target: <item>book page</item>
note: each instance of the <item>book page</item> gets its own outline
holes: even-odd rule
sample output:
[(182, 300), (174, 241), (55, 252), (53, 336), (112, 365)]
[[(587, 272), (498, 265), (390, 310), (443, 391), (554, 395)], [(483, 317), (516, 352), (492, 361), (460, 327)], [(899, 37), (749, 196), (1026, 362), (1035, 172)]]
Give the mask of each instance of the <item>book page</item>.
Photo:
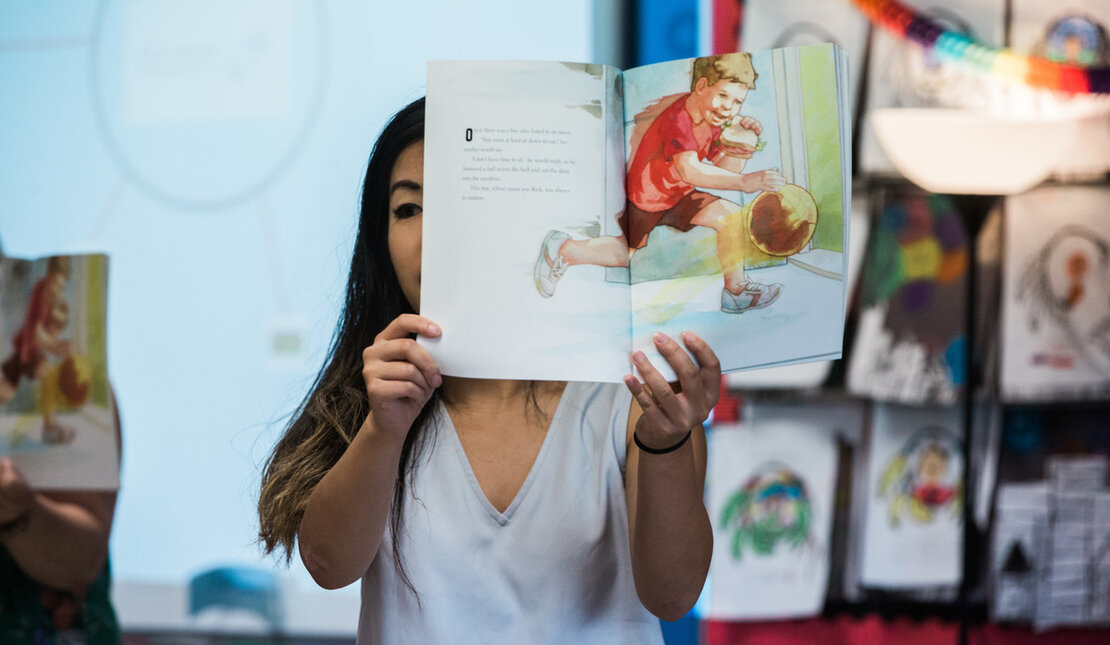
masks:
[[(429, 63), (426, 126), (421, 312), (443, 327), (441, 339), (423, 340), (445, 375), (492, 378), (618, 381), (629, 371), (629, 290), (626, 273), (605, 269), (627, 264), (627, 252), (612, 234), (622, 203), (621, 143), (619, 133), (619, 72), (605, 66), (550, 62), (451, 62)], [(582, 256), (602, 257), (601, 263), (582, 263)]]
[(840, 357), (845, 299), (846, 254), (850, 201), (845, 64), (836, 46), (818, 45), (660, 63), (624, 72), (627, 187), (626, 225), (629, 247), (634, 349), (643, 350), (658, 369), (672, 377), (672, 371), (654, 350), (652, 336), (657, 330), (677, 338), (686, 329), (702, 336), (716, 352), (725, 371), (774, 366)]
[(107, 376), (106, 322), (108, 257), (101, 255), (69, 255), (30, 260), (0, 257), (0, 454), (10, 458), (34, 489), (117, 489), (119, 482), (119, 467), (113, 404)]

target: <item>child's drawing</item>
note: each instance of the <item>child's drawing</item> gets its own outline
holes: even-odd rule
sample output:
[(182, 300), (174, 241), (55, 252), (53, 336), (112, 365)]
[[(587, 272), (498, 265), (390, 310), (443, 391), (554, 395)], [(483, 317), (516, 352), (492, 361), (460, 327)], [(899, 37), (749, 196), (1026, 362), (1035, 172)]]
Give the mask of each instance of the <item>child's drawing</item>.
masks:
[(864, 587), (899, 589), (951, 586), (959, 582), (962, 570), (963, 494), (962, 480), (966, 462), (961, 449), (961, 419), (958, 406), (910, 407), (876, 403), (873, 407), (873, 416), (867, 448), (868, 467), (865, 483), (857, 489), (865, 505), (865, 517), (860, 552), (860, 584)]
[(1000, 384), (1003, 396), (1010, 401), (1053, 399), (1060, 400), (1101, 397), (1110, 391), (1110, 228), (1102, 223), (1110, 192), (1100, 187), (1083, 186), (1047, 187), (1006, 199), (1004, 282), (1002, 292), (1002, 342)]
[(1091, 368), (1110, 379), (1110, 267), (1110, 243), (1101, 235), (1082, 224), (1066, 225), (1054, 233), (1028, 265), (1022, 276), (1017, 297), (1028, 305), (1028, 327), (1036, 333), (1046, 321), (1064, 332), (1074, 342), (1074, 348)]
[(760, 466), (739, 489), (729, 497), (719, 519), (719, 528), (731, 535), (730, 551), (734, 559), (742, 560), (746, 549), (756, 556), (769, 556), (781, 546), (794, 551), (812, 544), (811, 528), (812, 512), (809, 494), (804, 479), (781, 463), (770, 463)]
[(1091, 16), (1085, 15), (1065, 15), (1052, 22), (1046, 29), (1043, 37), (1033, 53), (1054, 61), (1088, 67), (1105, 66), (1110, 64), (1110, 39), (1104, 26)]
[(821, 611), (828, 583), (834, 499), (837, 475), (837, 437), (858, 430), (862, 422), (862, 408), (854, 402), (810, 402), (807, 406), (747, 403), (743, 424), (714, 426), (709, 436), (706, 501), (714, 532), (714, 548), (704, 616), (719, 619), (754, 619), (813, 615)]
[(901, 450), (888, 461), (880, 476), (877, 494), (888, 501), (888, 516), (891, 527), (897, 528), (907, 519), (922, 523), (932, 522), (938, 513), (947, 513), (957, 516), (962, 512), (963, 499), (960, 460), (960, 446), (953, 434), (938, 426), (928, 426), (918, 430), (906, 441)]
[(966, 333), (964, 312), (967, 287), (968, 238), (960, 216), (948, 198), (938, 195), (906, 194), (887, 199), (872, 232), (866, 262), (862, 271), (860, 302), (861, 312), (848, 374), (848, 387), (855, 393), (891, 402), (910, 403), (954, 403), (965, 380)]

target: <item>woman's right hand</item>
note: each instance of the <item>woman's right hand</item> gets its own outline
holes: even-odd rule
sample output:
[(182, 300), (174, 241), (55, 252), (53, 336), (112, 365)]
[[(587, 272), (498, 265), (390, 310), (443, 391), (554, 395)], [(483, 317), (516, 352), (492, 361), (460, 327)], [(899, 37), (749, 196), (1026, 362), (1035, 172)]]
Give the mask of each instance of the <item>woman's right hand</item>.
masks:
[(430, 320), (415, 314), (402, 314), (390, 323), (363, 352), (363, 375), (369, 400), (374, 429), (401, 440), (406, 436), (412, 424), (437, 387), (442, 383), (442, 377), (433, 357), (411, 337), (418, 335), (433, 339), (441, 334), (440, 327)]

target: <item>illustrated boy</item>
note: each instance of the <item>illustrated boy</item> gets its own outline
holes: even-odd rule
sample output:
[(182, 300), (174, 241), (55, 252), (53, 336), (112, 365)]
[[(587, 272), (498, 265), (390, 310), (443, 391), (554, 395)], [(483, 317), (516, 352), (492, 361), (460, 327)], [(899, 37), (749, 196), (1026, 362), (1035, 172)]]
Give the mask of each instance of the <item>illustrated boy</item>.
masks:
[[(9, 402), (13, 398), (21, 379), (39, 380), (48, 374), (48, 353), (64, 358), (70, 354), (71, 343), (60, 337), (69, 320), (68, 304), (61, 297), (70, 276), (70, 262), (67, 256), (55, 256), (48, 259), (46, 274), (33, 285), (23, 323), (12, 339), (13, 352), (0, 366), (0, 404)], [(44, 397), (44, 411), (43, 440), (48, 443), (64, 443), (73, 439), (73, 431), (57, 422), (53, 414), (53, 397)]]
[[(778, 299), (782, 284), (759, 284), (746, 278), (744, 268), (744, 228), (739, 205), (699, 189), (734, 190), (749, 193), (780, 189), (786, 181), (777, 169), (744, 174), (742, 170), (755, 149), (754, 141), (763, 129), (753, 117), (739, 117), (739, 110), (757, 78), (748, 53), (697, 58), (692, 65), (691, 89), (663, 110), (647, 128), (629, 167), (626, 181), (627, 207), (618, 220), (623, 234), (619, 237), (605, 236), (577, 240), (560, 231), (551, 231), (544, 240), (534, 270), (535, 285), (542, 296), (552, 297), (556, 284), (570, 265), (585, 264), (611, 267), (628, 266), (631, 255), (646, 245), (650, 232), (661, 224), (686, 232), (698, 225), (717, 231), (717, 254), (724, 276), (720, 310), (731, 314), (769, 306)], [(727, 125), (729, 134), (739, 140), (747, 130), (753, 145), (735, 145), (720, 139)]]

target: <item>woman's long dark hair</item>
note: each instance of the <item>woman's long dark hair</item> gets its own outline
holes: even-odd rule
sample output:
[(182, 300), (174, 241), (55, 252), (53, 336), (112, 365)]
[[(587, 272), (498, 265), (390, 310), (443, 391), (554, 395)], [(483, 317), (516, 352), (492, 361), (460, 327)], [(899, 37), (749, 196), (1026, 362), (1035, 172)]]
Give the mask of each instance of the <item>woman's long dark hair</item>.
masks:
[[(406, 147), (423, 139), (425, 105), (423, 97), (400, 110), (384, 128), (371, 153), (363, 185), (359, 223), (347, 286), (345, 303), (323, 367), (264, 466), (258, 508), (260, 526), (259, 537), (267, 554), (281, 547), (287, 563), (292, 556), (298, 530), (310, 495), (324, 475), (332, 468), (350, 444), (370, 410), (362, 372), (362, 352), (389, 323), (402, 313), (412, 312), (396, 276), (388, 249), (389, 183), (394, 162)], [(399, 463), (390, 518), (395, 563), (405, 584), (411, 589), (397, 545), (403, 498), (416, 456), (420, 453), (428, 424), (438, 398), (438, 391), (418, 416), (406, 438)]]

